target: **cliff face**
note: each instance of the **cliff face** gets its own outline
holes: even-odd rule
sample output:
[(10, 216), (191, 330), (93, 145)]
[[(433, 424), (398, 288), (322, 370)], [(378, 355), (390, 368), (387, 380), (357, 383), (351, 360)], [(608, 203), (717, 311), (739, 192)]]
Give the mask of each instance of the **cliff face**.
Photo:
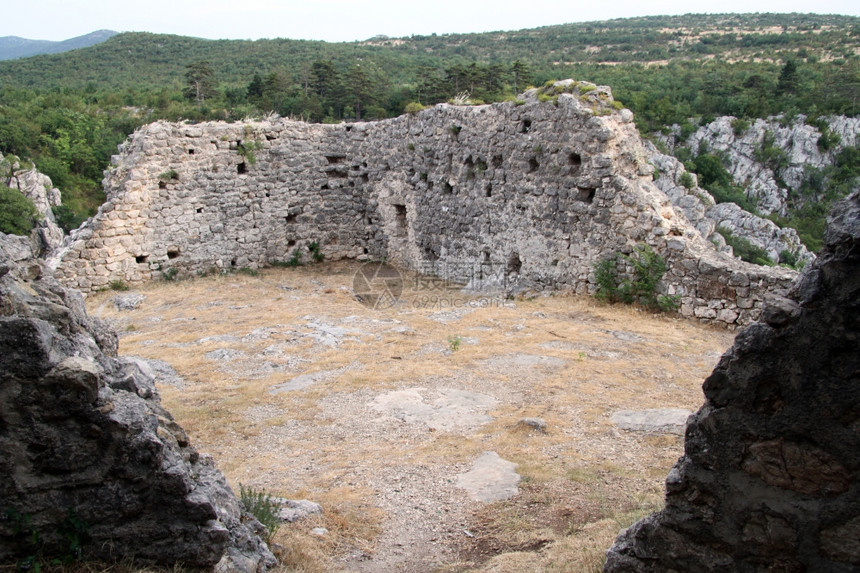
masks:
[(51, 251), (60, 247), (64, 241), (65, 233), (57, 224), (52, 208), (61, 205), (61, 191), (54, 187), (51, 179), (34, 168), (28, 169), (21, 169), (18, 160), (13, 156), (4, 157), (0, 154), (0, 163), (7, 172), (5, 183), (10, 188), (18, 190), (32, 201), (40, 217), (35, 230), (38, 235), (40, 243), (40, 250)]
[[(839, 139), (826, 149), (821, 149), (818, 143), (823, 134), (817, 127), (805, 123), (805, 116), (799, 116), (789, 123), (781, 122), (778, 118), (758, 119), (738, 134), (732, 124), (734, 117), (721, 117), (695, 131), (683, 145), (695, 151), (703, 141), (708, 149), (725, 154), (730, 165), (729, 170), (736, 184), (743, 186), (751, 196), (757, 198), (759, 211), (766, 215), (772, 213), (786, 215), (789, 194), (799, 191), (811, 168), (821, 169), (832, 164), (835, 156), (842, 148), (856, 145), (860, 137), (860, 118), (836, 116), (827, 119), (827, 129)], [(764, 156), (766, 148), (776, 149), (781, 156), (780, 162), (769, 161)]]
[(749, 124), (739, 125), (734, 117), (722, 117), (699, 127), (685, 139), (681, 141), (680, 127), (675, 125), (672, 135), (658, 137), (673, 151), (683, 148), (695, 157), (702, 148), (721, 157), (735, 185), (745, 189), (748, 197), (754, 201), (761, 216), (754, 215), (731, 203), (715, 204), (709, 192), (699, 188), (687, 189), (678, 182), (685, 169), (675, 157), (665, 155), (652, 148), (648, 158), (658, 167), (661, 176), (656, 183), (670, 197), (673, 205), (682, 209), (706, 238), (723, 245), (722, 237), (713, 231), (719, 226), (765, 250), (773, 261), (779, 260), (780, 254), (786, 250), (799, 261), (809, 262), (814, 259), (792, 228), (780, 228), (764, 216), (771, 214), (786, 216), (791, 202), (798, 204), (805, 186), (819, 187), (823, 184), (822, 172), (833, 165), (841, 150), (860, 144), (860, 118), (833, 116), (823, 119), (821, 128), (807, 124), (805, 116), (800, 115), (788, 122), (780, 118), (758, 119)]
[(666, 478), (666, 509), (623, 531), (607, 555), (606, 572), (719, 571), (857, 571), (860, 564), (860, 377), (860, 193), (856, 192), (831, 213), (825, 247), (815, 262), (808, 267), (786, 298), (775, 296), (763, 312), (762, 321), (743, 331), (704, 384), (706, 403), (691, 419), (686, 432), (685, 454)]
[(204, 566), (220, 565), (223, 571), (261, 572), (276, 561), (258, 536), (261, 526), (244, 511), (210, 457), (198, 455), (182, 429), (161, 406), (150, 369), (133, 360), (116, 357), (117, 336), (103, 324), (87, 316), (80, 293), (63, 288), (34, 257), (28, 239), (0, 234), (0, 517), (0, 562), (35, 554), (64, 555), (71, 551), (70, 540), (74, 539), (89, 557), (110, 560), (133, 556), (136, 560)]
[(683, 315), (730, 325), (750, 323), (758, 317), (765, 293), (791, 285), (793, 272), (747, 265), (717, 252), (652, 180), (653, 170), (628, 110), (615, 111), (609, 89), (567, 80), (556, 85), (557, 101), (540, 102), (535, 91), (526, 94), (526, 102), (470, 107), (440, 105), (417, 114), (369, 124), (311, 125), (283, 120), (256, 123), (183, 125), (159, 123), (144, 127), (127, 141), (104, 182), (108, 201), (58, 257), (57, 279), (84, 292), (106, 287), (111, 281), (135, 282), (167, 275), (260, 266), (289, 259), (316, 241), (327, 258), (386, 259), (406, 267), (485, 288), (516, 290), (559, 288), (584, 293), (595, 290), (594, 264), (602, 258), (646, 244), (666, 258), (669, 269), (661, 289), (679, 298)]
[[(811, 262), (816, 257), (808, 251), (795, 230), (789, 227), (781, 228), (772, 221), (746, 211), (734, 203), (723, 203), (717, 204), (709, 192), (697, 186), (689, 189), (684, 186), (681, 179), (686, 172), (682, 163), (674, 157), (660, 153), (655, 147), (649, 146), (649, 159), (657, 168), (660, 174), (655, 183), (669, 198), (673, 206), (682, 211), (704, 237), (716, 245), (719, 250), (730, 253), (732, 249), (726, 245), (724, 237), (716, 230), (721, 227), (765, 250), (772, 261), (779, 261), (782, 253), (787, 252), (803, 263)], [(696, 174), (690, 174), (691, 178), (696, 182)]]

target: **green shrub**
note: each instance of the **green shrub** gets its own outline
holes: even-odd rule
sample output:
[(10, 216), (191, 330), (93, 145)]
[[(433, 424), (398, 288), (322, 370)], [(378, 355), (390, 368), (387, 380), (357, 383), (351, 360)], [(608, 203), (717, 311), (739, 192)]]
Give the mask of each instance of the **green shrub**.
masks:
[(118, 291), (128, 291), (130, 287), (122, 280), (115, 280), (110, 282), (108, 286), (111, 290)]
[(617, 298), (618, 279), (616, 266), (617, 262), (617, 256), (602, 259), (595, 264), (594, 269), (597, 288), (594, 296), (599, 300), (609, 303), (614, 302)]
[(237, 148), (238, 154), (244, 158), (246, 163), (252, 166), (256, 164), (257, 160), (255, 153), (254, 152), (263, 148), (262, 143), (254, 141), (246, 142), (240, 143)]
[(410, 102), (406, 104), (404, 109), (405, 113), (413, 115), (427, 108), (419, 102)]
[(460, 336), (448, 336), (448, 342), (449, 348), (453, 353), (459, 350), (462, 340)]
[(73, 507), (69, 508), (63, 521), (55, 526), (54, 531), (62, 540), (59, 544), (55, 543), (49, 548), (45, 542), (46, 537), (57, 537), (57, 535), (46, 536), (32, 525), (30, 514), (22, 514), (14, 509), (7, 509), (0, 516), (0, 520), (8, 524), (11, 535), (9, 539), (12, 543), (12, 556), (18, 558), (17, 571), (32, 571), (39, 573), (45, 565), (52, 570), (66, 570), (66, 566), (83, 558), (83, 547), (90, 539), (89, 524), (79, 517)]
[(627, 287), (634, 301), (638, 302), (644, 306), (651, 307), (657, 307), (657, 286), (667, 269), (664, 259), (648, 245), (638, 245), (633, 254), (622, 257), (634, 267), (634, 277)]
[(821, 134), (817, 141), (817, 146), (821, 152), (825, 152), (833, 148), (841, 142), (841, 134), (833, 132), (826, 126), (821, 130)]
[(61, 227), (66, 233), (78, 228), (87, 218), (76, 212), (66, 205), (60, 205), (58, 206), (53, 206), (52, 209), (57, 225)]
[(788, 250), (782, 250), (779, 254), (779, 264), (800, 270), (803, 266), (803, 261), (798, 261), (798, 255)]
[[(617, 255), (603, 259), (596, 264), (594, 268), (597, 287), (595, 297), (606, 302), (623, 302), (629, 304), (636, 303), (647, 308), (659, 310), (666, 312), (677, 309), (680, 300), (680, 296), (658, 295), (659, 282), (667, 270), (665, 260), (648, 245), (638, 245), (631, 255)], [(617, 268), (620, 260), (633, 266), (633, 277), (628, 279), (620, 279)]]
[(318, 263), (323, 262), (326, 256), (321, 252), (321, 247), (318, 241), (313, 241), (308, 247), (309, 250), (314, 261)]
[(706, 189), (711, 193), (716, 203), (734, 203), (746, 211), (755, 214), (759, 211), (755, 197), (749, 198), (743, 188), (730, 185), (728, 186), (717, 184), (713, 184)]
[(302, 258), (303, 256), (301, 250), (297, 248), (293, 252), (292, 256), (287, 261), (283, 262), (278, 261), (271, 263), (275, 266), (281, 266), (294, 268), (302, 265)]
[(750, 126), (750, 122), (748, 120), (741, 118), (736, 118), (732, 120), (731, 125), (735, 136), (741, 136), (748, 130)]
[[(787, 152), (775, 145), (775, 137), (772, 132), (766, 131), (763, 137), (762, 143), (760, 148), (754, 152), (754, 157), (758, 162), (763, 164), (770, 168), (777, 177), (780, 177), (784, 168), (788, 166), (788, 157)], [(783, 183), (780, 187), (787, 187)]]
[(733, 182), (732, 176), (725, 167), (720, 157), (714, 154), (706, 152), (699, 152), (697, 156), (690, 162), (688, 168), (695, 172), (697, 176), (699, 186), (709, 190), (712, 185), (730, 186)]
[(29, 234), (38, 219), (38, 213), (32, 201), (17, 190), (4, 186), (0, 186), (0, 232), (24, 236)]
[(735, 256), (747, 262), (760, 265), (773, 266), (774, 262), (769, 257), (767, 251), (753, 244), (748, 240), (742, 237), (734, 235), (730, 230), (723, 227), (718, 227), (717, 232), (722, 235), (728, 245), (732, 247)]
[(261, 490), (255, 490), (250, 487), (247, 488), (240, 483), (240, 500), (246, 511), (254, 516), (262, 525), (266, 527), (267, 533), (265, 541), (269, 543), (280, 527), (280, 520), (277, 514), (280, 506), (271, 495)]
[(695, 184), (691, 174), (685, 171), (686, 172), (682, 173), (679, 179), (679, 183), (684, 187), (688, 189), (694, 188)]

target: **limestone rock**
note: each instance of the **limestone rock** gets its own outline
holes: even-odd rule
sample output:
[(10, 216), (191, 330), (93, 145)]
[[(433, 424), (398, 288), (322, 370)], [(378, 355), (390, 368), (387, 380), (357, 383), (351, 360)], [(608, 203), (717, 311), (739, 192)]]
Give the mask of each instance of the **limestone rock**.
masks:
[[(67, 552), (69, 522), (85, 523), (82, 551), (89, 557), (108, 560), (132, 557), (139, 561), (210, 567), (222, 562), (224, 570), (263, 571), (276, 562), (258, 535), (262, 525), (241, 510), (237, 499), (212, 460), (193, 449), (184, 431), (161, 406), (153, 378), (132, 359), (116, 359), (116, 335), (103, 324), (86, 315), (81, 294), (61, 287), (47, 272), (32, 273), (32, 267), (43, 270), (40, 264), (23, 257), (22, 242), (0, 235), (0, 255), (13, 254), (0, 262), (7, 271), (0, 276), (0, 498), (4, 513), (13, 519), (0, 519), (0, 562), (38, 552), (45, 556)], [(28, 546), (29, 532), (20, 535), (21, 526), (39, 533), (39, 547)]]
[[(61, 206), (61, 195), (60, 190), (54, 187), (51, 179), (34, 168), (28, 169), (21, 169), (17, 159), (11, 156), (5, 159), (12, 162), (11, 174), (8, 180), (8, 187), (18, 190), (32, 201), (41, 218), (35, 227), (41, 243), (41, 248), (50, 251), (57, 249), (63, 245), (65, 234), (57, 224), (51, 207)], [(0, 154), (0, 161), (5, 160)]]
[(515, 429), (544, 434), (547, 432), (547, 426), (546, 421), (541, 418), (527, 417), (519, 420), (516, 425)]
[(688, 409), (677, 408), (662, 408), (637, 411), (619, 411), (612, 414), (611, 421), (624, 430), (661, 433), (670, 433), (683, 435), (687, 420), (691, 413)]
[(113, 303), (118, 310), (127, 311), (132, 311), (137, 309), (142, 304), (145, 299), (145, 295), (138, 293), (127, 293), (118, 295), (113, 298)]
[(828, 220), (826, 246), (785, 297), (774, 297), (762, 314), (764, 320), (742, 331), (703, 385), (707, 401), (692, 418), (686, 432), (685, 453), (666, 478), (666, 508), (623, 531), (607, 554), (606, 573), (682, 571), (819, 571), (854, 572), (860, 564), (860, 473), (860, 388), (857, 377), (860, 362), (860, 191), (837, 205)]
[(322, 514), (323, 510), (320, 504), (307, 500), (291, 500), (279, 498), (272, 498), (274, 502), (279, 503), (282, 507), (277, 514), (278, 518), (282, 521), (291, 523), (309, 516), (314, 515)]
[[(758, 210), (765, 214), (776, 213), (785, 215), (789, 190), (798, 191), (805, 177), (805, 170), (812, 168), (820, 169), (831, 164), (835, 153), (845, 146), (853, 146), (860, 131), (860, 118), (853, 118), (834, 116), (826, 119), (830, 130), (840, 135), (840, 141), (828, 151), (820, 151), (817, 144), (821, 134), (817, 128), (805, 123), (805, 116), (799, 115), (789, 122), (780, 117), (755, 120), (746, 131), (736, 134), (732, 123), (735, 118), (730, 116), (718, 118), (709, 124), (700, 126), (684, 144), (690, 149), (697, 150), (702, 141), (711, 150), (725, 154), (730, 164), (730, 171), (735, 182), (745, 187), (758, 201)], [(757, 157), (762, 146), (767, 144), (781, 150), (785, 155), (785, 167), (775, 174), (773, 168), (760, 162)]]
[(495, 452), (489, 451), (481, 455), (473, 464), (472, 468), (467, 472), (458, 476), (456, 484), (458, 488), (465, 489), (473, 500), (486, 503), (510, 498), (518, 493), (518, 484), (521, 478), (516, 471), (517, 464), (503, 459)]
[(731, 253), (732, 249), (726, 245), (724, 238), (717, 232), (717, 228), (721, 227), (765, 250), (772, 261), (779, 262), (781, 253), (788, 251), (799, 261), (807, 263), (815, 258), (802, 243), (796, 231), (791, 228), (780, 228), (771, 221), (748, 212), (733, 203), (716, 204), (713, 197), (706, 190), (695, 186), (689, 190), (681, 184), (681, 176), (687, 171), (677, 158), (660, 153), (653, 145), (649, 144), (649, 161), (656, 166), (659, 175), (655, 183), (669, 198), (673, 206), (681, 210), (688, 219), (704, 237), (715, 244), (720, 251)]

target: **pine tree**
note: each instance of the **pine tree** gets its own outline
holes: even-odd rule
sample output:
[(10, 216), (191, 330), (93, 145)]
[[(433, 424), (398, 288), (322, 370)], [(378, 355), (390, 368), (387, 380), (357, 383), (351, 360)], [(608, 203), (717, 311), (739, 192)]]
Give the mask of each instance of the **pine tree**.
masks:
[(186, 72), (185, 77), (187, 82), (187, 86), (184, 93), (187, 99), (196, 101), (198, 106), (202, 106), (206, 99), (215, 95), (216, 91), (214, 80), (214, 71), (208, 61), (201, 60), (193, 63), (186, 66)]

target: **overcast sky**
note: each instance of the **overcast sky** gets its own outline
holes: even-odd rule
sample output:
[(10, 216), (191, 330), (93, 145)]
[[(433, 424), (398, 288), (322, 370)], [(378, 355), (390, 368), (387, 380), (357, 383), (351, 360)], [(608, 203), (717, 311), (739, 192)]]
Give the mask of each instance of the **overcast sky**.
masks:
[(669, 0), (658, 2), (642, 0), (620, 0), (579, 2), (567, 0), (424, 0), (156, 0), (0, 0), (0, 6), (6, 5), (0, 18), (0, 36), (17, 36), (31, 39), (63, 40), (101, 29), (175, 34), (214, 39), (239, 39), (280, 38), (344, 41), (364, 40), (377, 35), (400, 36), (511, 30), (558, 24), (638, 16), (714, 12), (811, 12), (860, 16), (860, 2), (853, 0), (724, 0), (720, 2), (696, 0)]

